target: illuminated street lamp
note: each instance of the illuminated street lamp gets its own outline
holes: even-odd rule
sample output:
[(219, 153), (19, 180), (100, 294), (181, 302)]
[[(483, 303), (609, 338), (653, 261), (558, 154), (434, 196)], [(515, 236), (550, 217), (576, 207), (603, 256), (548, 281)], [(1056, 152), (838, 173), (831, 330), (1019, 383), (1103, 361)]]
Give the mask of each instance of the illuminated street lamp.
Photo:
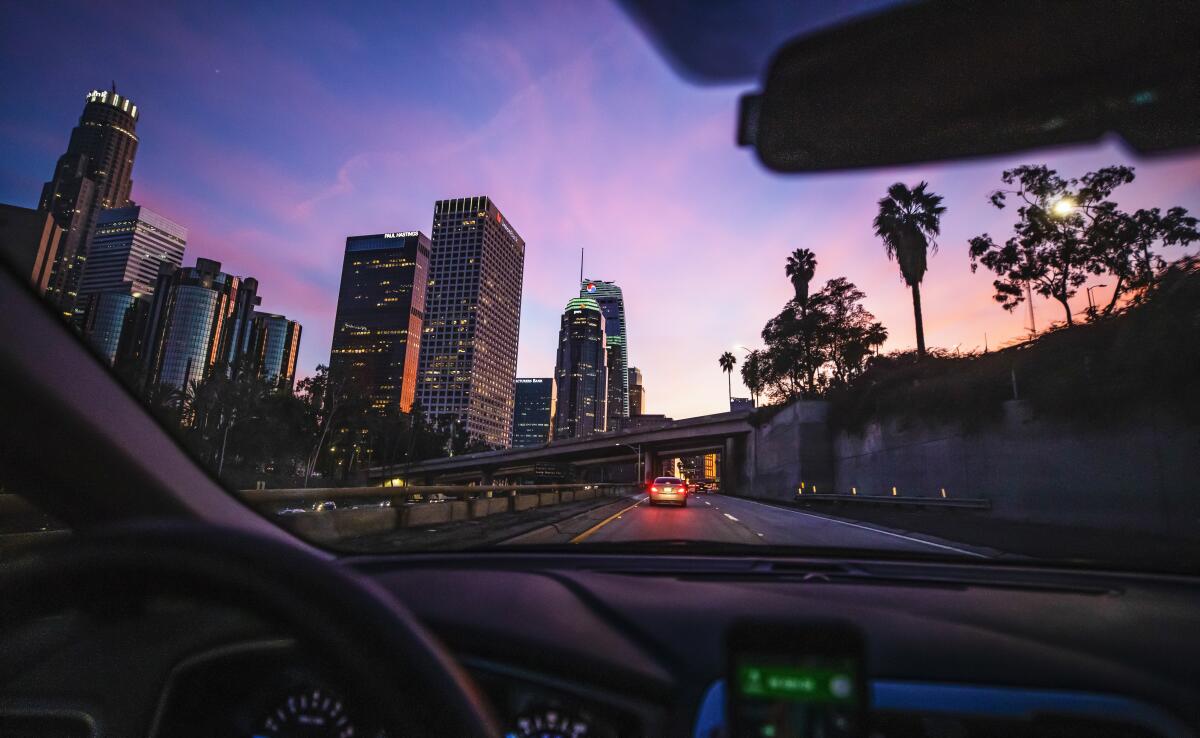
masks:
[(1073, 213), (1077, 207), (1075, 202), (1071, 197), (1063, 196), (1056, 201), (1052, 206), (1052, 212), (1059, 217), (1065, 217)]
[(642, 454), (640, 444), (636, 446), (622, 443), (615, 443), (614, 446), (622, 446), (635, 451), (637, 455), (636, 465), (637, 483), (640, 485), (644, 483), (644, 480), (642, 472)]

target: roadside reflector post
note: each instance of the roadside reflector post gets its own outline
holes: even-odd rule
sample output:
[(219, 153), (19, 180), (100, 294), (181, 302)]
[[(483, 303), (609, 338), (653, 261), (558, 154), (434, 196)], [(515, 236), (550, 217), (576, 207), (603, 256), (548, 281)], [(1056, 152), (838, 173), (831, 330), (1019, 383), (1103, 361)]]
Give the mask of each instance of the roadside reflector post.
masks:
[(812, 491), (815, 495), (817, 492), (817, 487), (814, 483), (814, 486)]
[(941, 496), (942, 498), (946, 498), (947, 496), (945, 489), (946, 488), (941, 488)]
[(897, 496), (897, 489), (894, 485), (892, 488), (892, 496)]
[(856, 487), (852, 487), (852, 495), (856, 495), (857, 493)]

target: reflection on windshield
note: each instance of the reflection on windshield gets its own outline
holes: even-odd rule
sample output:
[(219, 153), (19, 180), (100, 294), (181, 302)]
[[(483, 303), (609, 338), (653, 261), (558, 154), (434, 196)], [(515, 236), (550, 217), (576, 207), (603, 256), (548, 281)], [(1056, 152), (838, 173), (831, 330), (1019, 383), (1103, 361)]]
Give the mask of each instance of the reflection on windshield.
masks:
[[(257, 511), (313, 541), (355, 551), (680, 542), (986, 558), (1010, 555), (1170, 566), (1199, 559), (1192, 529), (1200, 510), (1193, 467), (1200, 413), (1200, 277), (1196, 157), (1133, 163), (1114, 145), (892, 171), (788, 178), (768, 177), (728, 142), (737, 94), (689, 88), (636, 51), (635, 33), (620, 16), (590, 12), (564, 22), (551, 42), (503, 18), (526, 46), (485, 43), (474, 32), (420, 42), (462, 53), (432, 65), (417, 56), (433, 48), (397, 49), (396, 63), (421, 72), (386, 78), (404, 104), (378, 97), (382, 82), (354, 43), (300, 81), (287, 71), (302, 53), (291, 45), (266, 45), (259, 60), (217, 31), (210, 42), (292, 95), (256, 97), (181, 63), (172, 80), (81, 89), (48, 79), (42, 88), (58, 101), (34, 123), (45, 146), (4, 145), (23, 177), (6, 181), (3, 227), (8, 260), (182, 444)], [(193, 83), (197, 96), (231, 95), (239, 111), (207, 101), (212, 128), (189, 140), (191, 105), (168, 91)], [(348, 16), (344, 38), (361, 38), (367, 20)], [(604, 43), (563, 43), (592, 37), (587, 24), (607, 31)], [(370, 85), (324, 83), (367, 73)]]

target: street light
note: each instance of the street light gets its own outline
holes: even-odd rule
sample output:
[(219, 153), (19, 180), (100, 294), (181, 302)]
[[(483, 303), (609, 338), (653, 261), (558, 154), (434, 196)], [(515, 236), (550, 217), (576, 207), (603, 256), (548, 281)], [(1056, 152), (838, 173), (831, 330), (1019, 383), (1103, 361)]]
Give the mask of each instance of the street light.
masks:
[[(756, 352), (743, 345), (737, 344), (732, 347), (735, 349), (739, 349), (745, 352), (749, 356), (753, 355)], [(752, 397), (753, 405), (757, 407), (757, 395), (752, 391)]]
[(1096, 311), (1095, 304), (1093, 299), (1092, 290), (1098, 288), (1102, 288), (1107, 287), (1107, 284), (1098, 284), (1086, 288), (1086, 290), (1089, 306), (1089, 315), (1094, 315)]
[(1052, 210), (1054, 214), (1060, 217), (1066, 217), (1075, 211), (1076, 207), (1075, 201), (1071, 197), (1063, 196), (1056, 201), (1052, 206)]
[(642, 453), (640, 443), (636, 446), (628, 444), (616, 442), (614, 446), (622, 446), (634, 450), (637, 455), (636, 465), (637, 483), (640, 487), (645, 481), (642, 472)]

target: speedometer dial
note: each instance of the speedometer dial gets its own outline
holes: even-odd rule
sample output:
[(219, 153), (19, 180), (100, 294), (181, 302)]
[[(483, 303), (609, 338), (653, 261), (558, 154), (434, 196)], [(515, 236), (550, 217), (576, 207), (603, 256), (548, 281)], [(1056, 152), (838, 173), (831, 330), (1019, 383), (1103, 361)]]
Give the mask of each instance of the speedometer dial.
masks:
[(526, 712), (516, 717), (511, 728), (506, 734), (506, 738), (584, 738), (592, 735), (591, 727), (588, 722), (570, 712), (553, 708), (545, 708)]
[(261, 720), (258, 731), (252, 738), (354, 738), (359, 735), (355, 725), (345, 710), (343, 701), (338, 695), (320, 688), (312, 688), (287, 694), (277, 705), (274, 710)]

